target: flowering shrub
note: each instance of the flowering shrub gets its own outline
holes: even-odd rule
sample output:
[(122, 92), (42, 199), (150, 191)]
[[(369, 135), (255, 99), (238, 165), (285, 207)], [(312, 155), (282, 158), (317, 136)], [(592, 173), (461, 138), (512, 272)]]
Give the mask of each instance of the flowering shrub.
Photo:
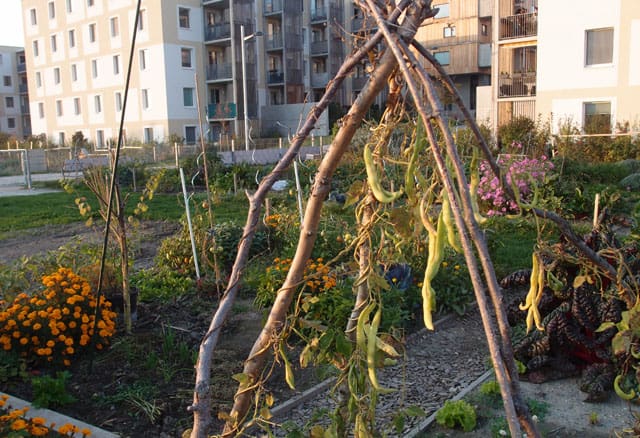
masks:
[(63, 364), (69, 367), (72, 358), (82, 350), (89, 347), (91, 338), (95, 335), (94, 346), (99, 350), (108, 344), (115, 331), (115, 314), (111, 309), (111, 303), (101, 297), (99, 305), (100, 317), (94, 329), (95, 310), (98, 303), (86, 279), (75, 274), (69, 268), (59, 268), (57, 272), (42, 277), (44, 289), (30, 296), (25, 293), (19, 294), (9, 306), (0, 303), (0, 326), (0, 347), (7, 351), (16, 351), (22, 356), (37, 364)]
[[(538, 159), (517, 155), (500, 155), (497, 160), (498, 165), (504, 170), (507, 183), (516, 187), (523, 202), (527, 202), (531, 200), (535, 186), (544, 183), (548, 174), (554, 167), (544, 154)], [(480, 182), (478, 188), (478, 198), (482, 205), (487, 209), (486, 214), (490, 216), (503, 215), (518, 212), (518, 207), (515, 201), (508, 199), (498, 179), (493, 173), (488, 163), (484, 160), (480, 165)]]
[(11, 437), (65, 437), (78, 436), (75, 434), (82, 434), (82, 438), (91, 436), (91, 431), (88, 429), (81, 429), (76, 425), (69, 423), (59, 426), (56, 431), (54, 423), (47, 425), (47, 420), (41, 417), (36, 417), (26, 418), (25, 416), (30, 407), (25, 407), (21, 409), (13, 409), (7, 404), (8, 396), (2, 395), (0, 398), (0, 436)]
[[(275, 258), (273, 265), (266, 268), (265, 274), (262, 278), (258, 287), (256, 298), (256, 304), (261, 307), (267, 307), (273, 304), (278, 290), (282, 284), (291, 266), (292, 258)], [(328, 291), (337, 286), (337, 275), (324, 263), (323, 258), (318, 258), (314, 260), (308, 260), (303, 276), (304, 291), (306, 295), (315, 295), (319, 293)]]

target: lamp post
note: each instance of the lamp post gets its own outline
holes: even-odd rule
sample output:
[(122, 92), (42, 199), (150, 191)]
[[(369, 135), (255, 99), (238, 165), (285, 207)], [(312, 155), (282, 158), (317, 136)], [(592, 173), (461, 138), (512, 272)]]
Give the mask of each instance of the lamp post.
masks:
[(244, 132), (245, 150), (249, 151), (249, 142), (248, 138), (249, 134), (249, 126), (247, 90), (246, 65), (245, 42), (255, 37), (262, 36), (262, 32), (256, 32), (245, 37), (245, 32), (244, 25), (240, 25), (241, 39), (241, 50), (242, 72), (243, 103), (244, 121)]

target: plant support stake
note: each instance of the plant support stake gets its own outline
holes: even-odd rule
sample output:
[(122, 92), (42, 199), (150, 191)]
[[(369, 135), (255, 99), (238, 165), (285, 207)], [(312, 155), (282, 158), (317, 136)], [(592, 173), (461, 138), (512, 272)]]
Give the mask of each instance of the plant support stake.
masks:
[(179, 170), (180, 174), (182, 188), (185, 204), (185, 208), (189, 230), (191, 243), (195, 269), (197, 279), (200, 279), (200, 273), (195, 240), (190, 213), (189, 200), (187, 193), (184, 172), (182, 166)]

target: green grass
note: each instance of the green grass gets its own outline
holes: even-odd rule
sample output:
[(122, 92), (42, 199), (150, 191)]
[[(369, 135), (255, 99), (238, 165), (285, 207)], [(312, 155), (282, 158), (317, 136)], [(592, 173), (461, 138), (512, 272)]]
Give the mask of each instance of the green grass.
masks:
[[(0, 238), (6, 237), (7, 233), (49, 225), (58, 225), (84, 221), (75, 204), (76, 195), (63, 192), (28, 196), (0, 197)], [(162, 220), (177, 221), (185, 214), (183, 194), (156, 194), (152, 200), (148, 202), (149, 209), (142, 218), (148, 220)], [(216, 222), (228, 221), (233, 220), (243, 224), (248, 210), (248, 200), (244, 195), (222, 199), (221, 203), (214, 206), (213, 214)], [(87, 197), (95, 212), (97, 205), (92, 194), (85, 189), (80, 189), (81, 194)], [(128, 215), (132, 213), (137, 200), (134, 193), (127, 206)], [(205, 194), (200, 194), (192, 199), (191, 209), (193, 214), (194, 208), (193, 202), (200, 202), (205, 199)]]

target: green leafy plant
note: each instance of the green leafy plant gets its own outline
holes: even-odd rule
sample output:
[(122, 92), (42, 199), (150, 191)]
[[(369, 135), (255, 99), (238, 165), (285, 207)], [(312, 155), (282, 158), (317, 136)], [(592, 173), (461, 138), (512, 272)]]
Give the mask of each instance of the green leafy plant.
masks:
[(15, 352), (0, 350), (0, 383), (6, 383), (11, 380), (16, 378), (23, 379), (27, 377), (27, 371), (26, 360), (22, 358)]
[(438, 297), (438, 313), (442, 314), (450, 312), (454, 312), (459, 315), (463, 315), (467, 307), (474, 299), (474, 295), (467, 267), (461, 255), (456, 254), (451, 250), (448, 249), (446, 258), (442, 263), (438, 273), (433, 281), (433, 288), (437, 291)]
[(452, 429), (459, 426), (466, 432), (472, 431), (476, 426), (477, 418), (475, 408), (470, 404), (464, 400), (459, 400), (455, 401), (447, 400), (442, 408), (439, 409), (436, 414), (436, 420), (438, 424), (446, 427)]
[(54, 408), (63, 406), (77, 401), (72, 395), (68, 393), (66, 386), (71, 375), (67, 370), (56, 373), (56, 377), (52, 377), (47, 375), (39, 377), (34, 377), (31, 381), (34, 397), (33, 403), (36, 407), (43, 408)]

